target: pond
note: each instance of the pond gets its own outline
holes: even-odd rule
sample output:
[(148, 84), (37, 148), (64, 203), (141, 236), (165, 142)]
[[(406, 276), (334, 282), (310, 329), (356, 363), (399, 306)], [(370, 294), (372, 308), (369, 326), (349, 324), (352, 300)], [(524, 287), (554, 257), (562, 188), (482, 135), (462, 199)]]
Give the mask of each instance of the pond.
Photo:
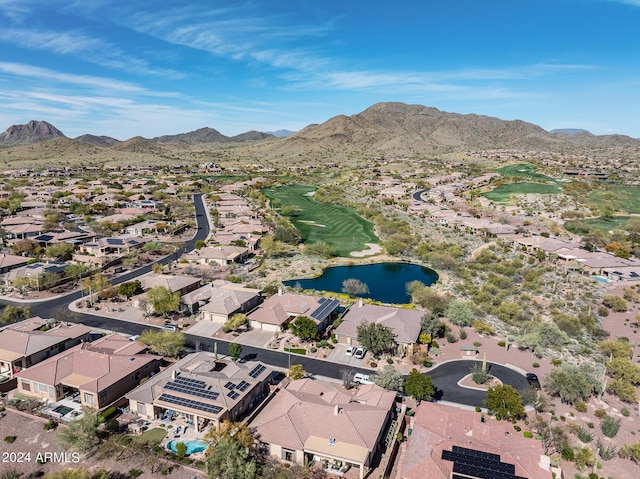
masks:
[(407, 283), (417, 280), (428, 286), (434, 284), (438, 278), (438, 274), (430, 268), (406, 263), (377, 263), (373, 264), (331, 267), (324, 270), (322, 275), (316, 278), (308, 279), (296, 279), (283, 282), (286, 286), (295, 287), (299, 284), (300, 288), (337, 292), (342, 292), (343, 282), (348, 279), (357, 279), (368, 286), (369, 293), (358, 295), (385, 303), (400, 304), (411, 303), (411, 298), (406, 289)]

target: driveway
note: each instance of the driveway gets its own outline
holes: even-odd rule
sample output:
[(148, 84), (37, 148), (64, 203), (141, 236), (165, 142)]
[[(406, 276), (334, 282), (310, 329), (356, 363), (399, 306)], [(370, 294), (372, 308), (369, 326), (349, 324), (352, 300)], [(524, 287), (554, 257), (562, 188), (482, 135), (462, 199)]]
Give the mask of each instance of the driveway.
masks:
[(257, 329), (253, 329), (243, 333), (235, 340), (239, 343), (246, 345), (258, 347), (263, 348), (274, 338), (274, 333), (270, 331), (265, 331)]
[(366, 355), (364, 359), (358, 359), (352, 356), (347, 356), (346, 351), (349, 346), (347, 344), (337, 343), (327, 358), (328, 361), (351, 366), (356, 367), (368, 367), (368, 364), (366, 362)]
[(209, 338), (213, 336), (219, 329), (223, 327), (223, 323), (220, 323), (211, 321), (201, 320), (202, 321), (197, 321), (194, 325), (185, 330), (184, 332), (192, 335), (205, 337)]

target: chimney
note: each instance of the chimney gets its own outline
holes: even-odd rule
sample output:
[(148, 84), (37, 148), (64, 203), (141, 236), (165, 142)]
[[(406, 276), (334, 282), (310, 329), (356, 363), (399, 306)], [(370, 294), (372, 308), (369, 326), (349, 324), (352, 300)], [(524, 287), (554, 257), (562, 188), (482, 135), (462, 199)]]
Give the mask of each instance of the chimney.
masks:
[(359, 298), (358, 303), (358, 307), (361, 307), (359, 308), (363, 307), (363, 299), (361, 298)]
[(340, 408), (341, 409), (339, 405), (335, 405), (334, 410), (334, 415), (337, 416), (338, 416), (340, 412)]
[(278, 296), (282, 296), (283, 293), (282, 288), (283, 287), (279, 287), (278, 290)]

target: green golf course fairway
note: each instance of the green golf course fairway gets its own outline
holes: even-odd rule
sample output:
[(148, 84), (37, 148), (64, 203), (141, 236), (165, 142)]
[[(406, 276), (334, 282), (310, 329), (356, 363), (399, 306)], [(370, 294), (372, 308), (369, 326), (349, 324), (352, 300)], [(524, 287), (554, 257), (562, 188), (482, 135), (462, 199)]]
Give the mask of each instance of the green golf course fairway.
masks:
[(491, 191), (480, 194), (493, 202), (509, 202), (510, 195), (527, 194), (556, 194), (561, 193), (561, 189), (557, 186), (553, 184), (549, 184), (525, 182), (504, 184), (497, 187)]
[(281, 203), (276, 207), (278, 211), (286, 206), (296, 206), (301, 210), (294, 216), (289, 217), (292, 223), (296, 227), (305, 243), (310, 243), (322, 241), (333, 246), (338, 256), (348, 257), (352, 251), (359, 251), (367, 248), (366, 243), (380, 243), (374, 232), (372, 223), (359, 216), (353, 209), (342, 206), (325, 204), (314, 201), (310, 194), (317, 188), (301, 185), (289, 185), (276, 188), (262, 190), (262, 193), (272, 201), (277, 199)]

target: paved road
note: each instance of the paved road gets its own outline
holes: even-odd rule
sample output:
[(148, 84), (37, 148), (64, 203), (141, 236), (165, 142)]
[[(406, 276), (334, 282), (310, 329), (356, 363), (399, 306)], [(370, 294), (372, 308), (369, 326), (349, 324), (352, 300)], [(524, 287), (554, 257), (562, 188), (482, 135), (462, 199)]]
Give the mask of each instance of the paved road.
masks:
[(422, 198), (422, 194), (429, 190), (423, 189), (416, 192), (414, 192), (412, 196), (416, 201), (425, 202)]
[[(78, 291), (54, 299), (24, 303), (20, 303), (7, 300), (0, 300), (0, 305), (13, 304), (19, 306), (30, 305), (32, 316), (53, 317), (72, 322), (80, 322), (90, 327), (103, 329), (130, 335), (139, 334), (150, 326), (84, 313), (73, 312), (68, 309), (68, 304), (81, 298), (84, 292)], [(438, 399), (473, 406), (481, 406), (486, 394), (485, 392), (459, 387), (457, 383), (461, 378), (468, 374), (471, 367), (478, 362), (465, 360), (444, 363), (428, 373), (431, 377), (438, 392)], [(246, 359), (258, 359), (270, 365), (281, 368), (287, 368), (292, 364), (302, 364), (305, 370), (315, 375), (340, 379), (344, 368), (370, 375), (370, 370), (363, 369), (289, 353), (243, 345), (242, 357)], [(198, 228), (194, 237), (186, 242), (185, 247), (159, 260), (162, 265), (178, 259), (184, 252), (194, 249), (196, 241), (205, 239), (209, 234), (209, 226), (202, 195), (193, 195)], [(491, 373), (505, 383), (513, 386), (519, 390), (528, 388), (526, 379), (519, 373), (501, 365), (489, 363)], [(214, 340), (207, 338), (186, 334), (187, 347), (212, 352), (214, 348)], [(112, 280), (112, 284), (119, 284), (136, 278), (151, 271), (152, 263), (141, 268), (121, 275)], [(217, 340), (219, 354), (228, 355), (228, 341)], [(413, 194), (419, 197), (422, 191)]]
[[(478, 364), (478, 361), (468, 360), (461, 360), (447, 362), (440, 365), (428, 373), (432, 380), (437, 390), (436, 400), (441, 400), (454, 402), (471, 406), (482, 406), (482, 402), (486, 397), (486, 392), (478, 390), (466, 388), (462, 388), (457, 385), (458, 381), (470, 373), (470, 370), (473, 366)], [(525, 377), (520, 373), (514, 370), (498, 364), (488, 362), (489, 373), (499, 379), (505, 384), (509, 384), (519, 391), (527, 390), (529, 387)]]

